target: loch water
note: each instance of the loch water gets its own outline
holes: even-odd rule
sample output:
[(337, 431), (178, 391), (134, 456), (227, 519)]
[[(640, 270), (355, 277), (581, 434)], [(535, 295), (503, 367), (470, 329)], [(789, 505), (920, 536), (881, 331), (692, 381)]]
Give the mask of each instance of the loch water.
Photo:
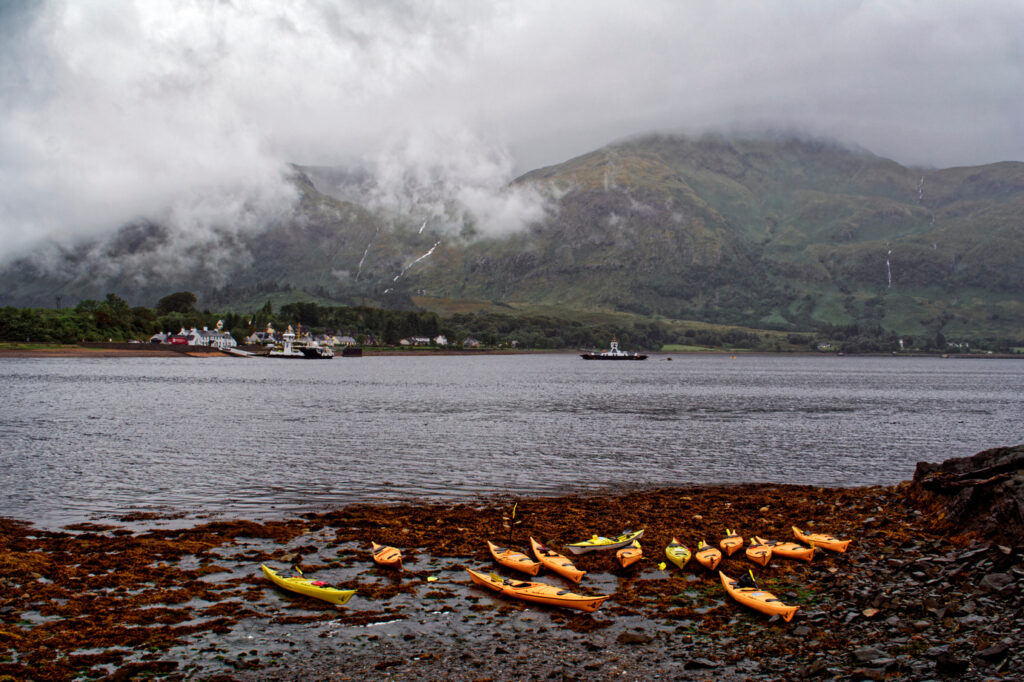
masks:
[(482, 495), (530, 495), (697, 483), (769, 482), (835, 486), (888, 485), (912, 478), (916, 462), (971, 455), (985, 448), (1024, 443), (1024, 362), (1016, 360), (762, 355), (654, 355), (646, 362), (585, 362), (573, 353), (463, 356), (373, 356), (317, 361), (221, 358), (0, 358), (0, 516), (23, 519), (44, 527), (151, 513), (199, 518), (221, 517), (273, 518), (365, 501), (472, 500)]

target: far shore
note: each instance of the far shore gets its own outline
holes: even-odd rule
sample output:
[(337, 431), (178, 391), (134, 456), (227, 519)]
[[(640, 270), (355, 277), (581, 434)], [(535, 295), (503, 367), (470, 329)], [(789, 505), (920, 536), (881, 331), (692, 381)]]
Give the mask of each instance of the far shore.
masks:
[[(161, 344), (108, 342), (104, 343), (58, 344), (0, 344), (0, 358), (115, 358), (138, 357), (182, 357), (201, 358), (224, 357), (230, 354), (208, 347)], [(669, 360), (674, 356), (707, 355), (763, 356), (880, 357), (965, 359), (1024, 359), (1024, 354), (898, 353), (848, 353), (805, 351), (765, 351), (708, 349), (677, 351), (645, 351), (656, 360)], [(470, 349), (412, 348), (408, 349), (364, 347), (362, 351), (363, 356), (438, 356), (523, 355), (577, 354), (584, 349)], [(264, 351), (261, 347), (242, 346), (238, 348), (252, 352)]]

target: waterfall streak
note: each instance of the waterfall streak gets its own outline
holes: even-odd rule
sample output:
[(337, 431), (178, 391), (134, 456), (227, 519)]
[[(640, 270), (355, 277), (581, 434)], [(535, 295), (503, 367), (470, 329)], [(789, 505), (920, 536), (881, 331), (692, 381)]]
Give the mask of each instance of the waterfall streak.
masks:
[(438, 240), (427, 252), (403, 268), (401, 272), (393, 278), (393, 282), (397, 282), (410, 268), (431, 255), (442, 241)]

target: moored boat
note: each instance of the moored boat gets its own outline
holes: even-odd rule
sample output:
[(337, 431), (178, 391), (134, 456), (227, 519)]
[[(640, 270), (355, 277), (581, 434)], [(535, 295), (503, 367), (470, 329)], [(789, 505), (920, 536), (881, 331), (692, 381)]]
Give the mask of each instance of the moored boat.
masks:
[(679, 568), (683, 568), (691, 557), (691, 551), (674, 537), (665, 550), (666, 557)]
[(719, 545), (722, 551), (729, 557), (744, 545), (743, 537), (729, 529), (726, 530), (727, 535), (721, 540)]
[(532, 575), (536, 576), (540, 570), (541, 564), (529, 558), (525, 553), (499, 546), (487, 540), (487, 542), (490, 552), (496, 561), (503, 566)]
[(298, 359), (332, 359), (334, 355), (333, 349), (329, 346), (322, 346), (313, 341), (308, 343), (297, 340), (295, 333), (290, 325), (282, 335), (282, 341), (280, 345), (276, 345), (267, 353), (266, 357), (275, 358)]
[(583, 595), (555, 586), (540, 582), (532, 582), (501, 578), (494, 573), (488, 574), (466, 569), (474, 583), (491, 590), (514, 598), (549, 605), (577, 609), (589, 612), (595, 611), (611, 595), (595, 596)]
[(323, 346), (313, 341), (306, 342), (298, 340), (290, 324), (287, 330), (281, 336), (281, 344), (273, 347), (266, 353), (266, 357), (282, 357), (294, 359), (330, 359), (334, 357), (334, 349), (329, 346)]
[(609, 350), (597, 352), (589, 352), (581, 354), (581, 357), (586, 360), (646, 360), (648, 356), (645, 354), (639, 354), (635, 352), (624, 351), (619, 348), (617, 340), (612, 339)]
[(323, 600), (334, 604), (343, 605), (355, 594), (356, 590), (344, 590), (332, 587), (325, 582), (317, 581), (303, 577), (284, 577), (265, 565), (260, 565), (264, 576), (283, 589), (307, 596)]
[(795, 538), (799, 541), (815, 547), (821, 547), (830, 551), (841, 552), (845, 552), (851, 540), (841, 540), (831, 535), (816, 533), (807, 533), (794, 526), (792, 528)]
[(371, 542), (372, 548), (372, 556), (374, 561), (381, 566), (398, 568), (402, 568), (402, 556), (401, 551), (394, 547), (382, 545), (375, 542)]
[(750, 544), (745, 551), (746, 557), (750, 560), (762, 566), (767, 566), (772, 556), (772, 548), (766, 545), (759, 543), (755, 538), (751, 538)]
[(720, 550), (708, 544), (702, 540), (698, 542), (697, 550), (693, 556), (700, 564), (709, 570), (714, 571), (722, 559), (722, 554)]
[(642, 537), (644, 529), (634, 532), (628, 529), (615, 538), (609, 538), (597, 535), (593, 535), (590, 539), (576, 543), (566, 545), (573, 554), (581, 554), (592, 551), (603, 550), (616, 550), (628, 545)]
[(770, 547), (772, 551), (772, 555), (790, 559), (807, 561), (810, 562), (814, 557), (814, 547), (806, 547), (797, 543), (785, 541), (774, 541), (768, 540), (755, 536), (755, 539), (759, 544)]
[(616, 551), (616, 556), (623, 568), (631, 566), (642, 558), (642, 549), (639, 541), (635, 541), (627, 546)]
[(744, 605), (767, 615), (779, 615), (787, 622), (791, 621), (799, 607), (786, 605), (771, 593), (759, 589), (751, 575), (750, 579), (740, 581), (730, 578), (720, 571), (719, 573), (723, 586), (732, 598)]
[(334, 355), (333, 349), (329, 346), (321, 345), (313, 341), (303, 345), (298, 346), (298, 350), (308, 359), (333, 359)]
[(546, 568), (574, 582), (579, 583), (586, 572), (579, 569), (565, 556), (553, 550), (531, 537), (530, 541), (532, 549), (539, 562)]

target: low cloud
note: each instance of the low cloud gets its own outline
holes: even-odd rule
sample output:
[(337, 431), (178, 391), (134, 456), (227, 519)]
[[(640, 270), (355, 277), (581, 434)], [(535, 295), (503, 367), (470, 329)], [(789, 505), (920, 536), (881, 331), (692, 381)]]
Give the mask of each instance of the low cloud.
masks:
[(520, 230), (545, 216), (547, 208), (545, 201), (533, 187), (526, 185), (510, 185), (514, 170), (514, 161), (506, 150), (488, 143), (470, 131), (464, 129), (452, 131), (417, 131), (389, 143), (380, 154), (367, 162), (373, 180), (367, 196), (368, 204), (379, 209), (424, 219), (433, 228), (456, 234), (472, 233), (485, 236), (497, 236)]
[(1018, 49), (1024, 18), (1020, 2), (993, 0), (982, 5), (878, 0), (796, 3), (787, 0), (719, 3), (654, 0), (641, 6), (609, 0), (367, 3), (354, 0), (211, 2), (204, 0), (84, 0), (72, 3), (53, 1), (0, 5), (0, 258), (11, 257), (46, 239), (66, 245), (138, 222), (167, 221), (177, 245), (216, 242), (233, 230), (258, 229), (291, 206), (288, 163), (326, 166), (364, 161), (372, 176), (370, 202), (454, 226), (470, 224), (481, 234), (502, 234), (544, 216), (544, 202), (510, 180), (524, 171), (560, 162), (635, 133), (777, 128), (836, 138), (905, 163), (946, 166), (1024, 159), (1024, 54)]

